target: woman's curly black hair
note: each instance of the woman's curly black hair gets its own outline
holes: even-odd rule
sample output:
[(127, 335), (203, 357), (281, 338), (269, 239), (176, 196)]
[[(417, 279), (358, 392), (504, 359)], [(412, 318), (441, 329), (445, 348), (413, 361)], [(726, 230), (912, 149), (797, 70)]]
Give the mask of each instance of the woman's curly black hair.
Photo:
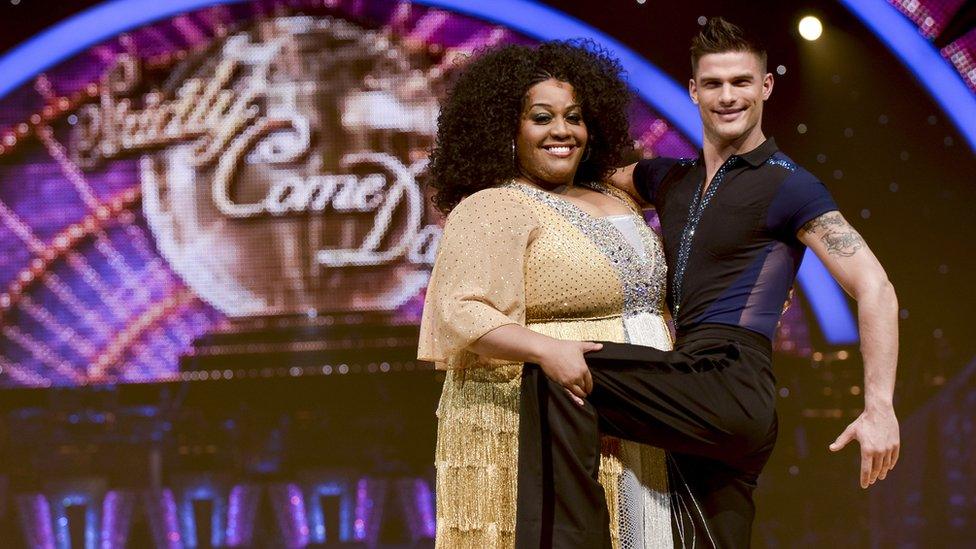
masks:
[(552, 78), (572, 84), (589, 133), (589, 152), (575, 173), (575, 181), (598, 181), (604, 179), (619, 163), (630, 142), (627, 112), (630, 97), (619, 62), (604, 49), (591, 40), (547, 42), (535, 47), (511, 45), (485, 50), (461, 69), (440, 110), (436, 140), (429, 165), (429, 185), (434, 188), (433, 202), (438, 209), (447, 214), (465, 197), (479, 190), (499, 185), (516, 177), (519, 170), (513, 158), (513, 140), (517, 134), (525, 95), (534, 84)]

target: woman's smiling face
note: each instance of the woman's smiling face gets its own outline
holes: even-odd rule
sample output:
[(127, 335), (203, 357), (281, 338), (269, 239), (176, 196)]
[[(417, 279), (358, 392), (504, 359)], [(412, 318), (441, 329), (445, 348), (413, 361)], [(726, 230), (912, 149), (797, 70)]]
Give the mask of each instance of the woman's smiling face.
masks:
[(520, 173), (531, 182), (549, 189), (572, 182), (588, 141), (588, 133), (583, 117), (582, 109), (576, 100), (572, 84), (549, 78), (532, 86), (526, 94), (516, 142), (516, 150)]

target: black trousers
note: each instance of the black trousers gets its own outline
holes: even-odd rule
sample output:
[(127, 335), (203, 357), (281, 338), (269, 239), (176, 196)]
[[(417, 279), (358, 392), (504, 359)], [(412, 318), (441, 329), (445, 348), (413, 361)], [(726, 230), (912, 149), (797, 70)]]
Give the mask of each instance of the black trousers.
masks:
[(676, 547), (737, 548), (749, 546), (755, 509), (752, 497), (758, 476), (769, 457), (776, 439), (775, 380), (772, 373), (770, 341), (758, 334), (741, 328), (714, 324), (700, 326), (680, 336), (674, 351), (662, 351), (648, 347), (604, 342), (603, 350), (586, 355), (595, 387), (584, 407), (574, 404), (563, 388), (545, 377), (536, 365), (526, 365), (522, 379), (516, 543), (517, 548), (610, 547), (609, 520), (604, 492), (597, 481), (601, 433), (660, 447), (667, 451), (674, 541)]

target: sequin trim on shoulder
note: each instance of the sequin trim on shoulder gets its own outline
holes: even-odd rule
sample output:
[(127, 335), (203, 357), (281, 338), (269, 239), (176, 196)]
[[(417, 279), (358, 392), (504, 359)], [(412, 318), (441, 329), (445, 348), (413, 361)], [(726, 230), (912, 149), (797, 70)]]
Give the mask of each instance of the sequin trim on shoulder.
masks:
[(774, 155), (767, 159), (766, 164), (778, 166), (783, 168), (791, 172), (795, 172), (798, 166), (787, 158), (779, 157)]

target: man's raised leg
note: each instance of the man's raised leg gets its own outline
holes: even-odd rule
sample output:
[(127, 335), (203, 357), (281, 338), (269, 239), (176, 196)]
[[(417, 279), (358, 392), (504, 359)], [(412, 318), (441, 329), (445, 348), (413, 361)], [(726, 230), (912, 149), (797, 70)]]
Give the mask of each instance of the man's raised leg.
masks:
[[(602, 350), (587, 355), (594, 381), (594, 389), (583, 408), (573, 403), (562, 387), (547, 380), (535, 380), (536, 400), (523, 401), (523, 425), (530, 425), (533, 414), (539, 418), (538, 431), (547, 431), (535, 453), (542, 459), (542, 470), (564, 471), (567, 479), (587, 478), (596, 482), (591, 457), (599, 453), (599, 438), (593, 435), (591, 403), (599, 413), (599, 427), (602, 433), (660, 447), (671, 453), (669, 476), (674, 491), (672, 506), (675, 512), (694, 512), (689, 528), (676, 517), (675, 536), (678, 546), (747, 546), (753, 517), (752, 489), (775, 439), (775, 417), (773, 389), (768, 350), (736, 343), (706, 332), (677, 351), (662, 351), (645, 347), (607, 343)], [(554, 508), (565, 510), (550, 517), (558, 529), (560, 521), (604, 511), (605, 498), (581, 497), (553, 489)], [(538, 474), (528, 470), (520, 447), (520, 488)], [(533, 452), (530, 432), (519, 434), (526, 452)], [(552, 445), (552, 453), (543, 456), (545, 445)], [(524, 502), (520, 491), (519, 506)]]

